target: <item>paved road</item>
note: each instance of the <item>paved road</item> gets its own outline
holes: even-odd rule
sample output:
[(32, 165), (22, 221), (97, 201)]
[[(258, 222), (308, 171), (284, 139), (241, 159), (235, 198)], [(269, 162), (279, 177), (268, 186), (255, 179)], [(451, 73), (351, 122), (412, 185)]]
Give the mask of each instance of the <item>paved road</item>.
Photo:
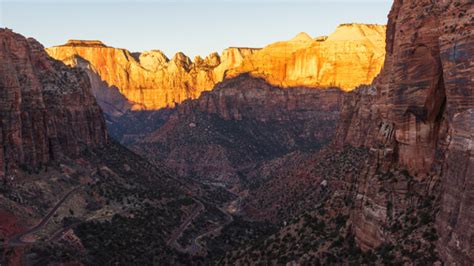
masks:
[[(179, 251), (185, 253), (196, 255), (206, 253), (206, 249), (200, 242), (201, 239), (206, 236), (217, 232), (225, 226), (233, 221), (233, 217), (225, 210), (221, 208), (216, 206), (219, 210), (221, 212), (227, 217), (227, 221), (221, 225), (215, 228), (209, 230), (199, 235), (193, 239), (190, 245), (184, 248), (177, 242), (177, 240), (187, 228), (191, 223), (205, 208), (202, 202), (208, 203), (205, 200), (197, 196), (192, 197), (199, 205), (199, 207), (193, 211), (190, 215), (171, 236), (167, 242), (168, 245), (173, 247)], [(238, 195), (226, 189), (231, 193), (239, 197)]]
[(74, 193), (79, 190), (82, 186), (80, 186), (71, 190), (60, 199), (55, 205), (42, 219), (38, 224), (24, 232), (15, 235), (11, 238), (8, 241), (6, 245), (8, 247), (15, 247), (27, 245), (31, 244), (31, 242), (23, 241), (23, 238), (27, 236), (37, 232), (42, 229), (42, 227), (48, 223), (50, 219), (66, 200)]
[(172, 234), (167, 243), (168, 245), (172, 246), (182, 252), (190, 252), (186, 249), (183, 249), (180, 244), (177, 243), (177, 240), (187, 228), (191, 223), (205, 208), (203, 204), (199, 201), (195, 200), (198, 205), (198, 207), (193, 210), (193, 211), (174, 233)]
[(204, 246), (201, 244), (200, 240), (206, 236), (211, 235), (218, 232), (227, 225), (231, 223), (234, 219), (232, 215), (231, 215), (226, 211), (219, 207), (217, 207), (221, 212), (227, 216), (228, 220), (228, 221), (217, 227), (213, 229), (203, 233), (202, 234), (197, 236), (193, 241), (193, 245), (197, 246), (202, 250), (206, 250)]

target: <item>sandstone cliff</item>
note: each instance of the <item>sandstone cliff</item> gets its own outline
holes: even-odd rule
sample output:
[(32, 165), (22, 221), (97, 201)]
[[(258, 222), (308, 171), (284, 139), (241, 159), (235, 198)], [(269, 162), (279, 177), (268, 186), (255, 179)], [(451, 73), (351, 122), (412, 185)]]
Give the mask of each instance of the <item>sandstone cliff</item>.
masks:
[(107, 142), (107, 134), (101, 111), (90, 91), (90, 82), (86, 75), (79, 69), (71, 69), (62, 63), (52, 59), (45, 52), (43, 46), (31, 38), (27, 39), (7, 29), (0, 29), (0, 85), (1, 89), (0, 106), (0, 143), (0, 175), (9, 174), (20, 166), (34, 168), (47, 163), (63, 155), (77, 156), (84, 146), (97, 147)]
[(256, 52), (245, 60), (237, 68), (229, 70), (228, 76), (233, 76), (243, 73), (248, 72), (255, 76), (261, 77), (274, 85), (286, 87), (291, 86), (325, 87), (336, 86), (349, 91), (362, 84), (370, 84), (379, 72), (384, 62), (385, 48), (384, 42), (386, 26), (361, 24), (343, 24), (338, 27), (335, 32), (328, 36), (313, 39), (305, 33), (301, 33), (289, 41), (279, 42), (270, 45)]
[[(378, 74), (383, 63), (384, 51), (385, 26), (357, 24), (341, 25), (331, 36), (312, 39), (309, 35), (302, 33), (288, 41), (274, 43), (262, 49), (248, 48), (228, 48), (220, 55), (213, 53), (204, 58), (197, 56), (193, 61), (182, 53), (178, 53), (170, 60), (162, 52), (157, 50), (140, 53), (131, 53), (127, 50), (109, 47), (98, 41), (81, 41), (73, 40), (64, 45), (48, 48), (47, 52), (54, 58), (67, 62), (71, 65), (78, 65), (77, 60), (70, 60), (76, 56), (82, 58), (89, 66), (81, 65), (89, 70), (90, 76), (96, 75), (102, 79), (93, 82), (94, 91), (117, 89), (129, 102), (118, 102), (116, 97), (108, 93), (96, 94), (100, 103), (104, 103), (121, 112), (125, 109), (139, 110), (143, 109), (152, 110), (175, 106), (187, 99), (196, 99), (204, 91), (210, 90), (226, 77), (234, 77), (240, 74), (249, 72), (254, 76), (263, 78), (273, 85), (283, 87), (304, 86), (318, 88), (338, 86), (348, 91), (359, 85), (371, 83), (374, 77)], [(109, 113), (109, 108), (104, 110)]]
[(105, 114), (112, 117), (119, 117), (123, 115), (128, 111), (134, 109), (143, 109), (144, 106), (129, 100), (121, 93), (117, 87), (108, 85), (99, 75), (96, 69), (86, 60), (79, 56), (75, 55), (62, 61), (67, 65), (80, 68), (88, 75), (91, 85), (92, 93), (96, 99), (97, 102)]
[[(222, 79), (223, 73), (229, 68), (233, 67), (241, 62), (245, 56), (253, 52), (254, 49), (230, 48), (224, 52), (222, 58), (216, 53), (211, 54), (204, 59), (196, 57), (193, 63), (184, 53), (178, 53), (170, 60), (159, 50), (149, 51), (137, 54), (133, 54), (126, 50), (110, 47), (96, 41), (71, 41), (64, 45), (48, 48), (47, 52), (56, 59), (68, 62), (73, 66), (77, 65), (77, 60), (71, 62), (72, 57), (78, 56), (87, 62), (92, 73), (98, 76), (102, 80), (93, 83), (95, 91), (107, 90), (111, 87), (116, 88), (128, 101), (130, 110), (152, 110), (175, 106), (176, 103), (180, 103), (187, 99), (196, 99), (203, 91), (212, 89), (215, 84)], [(107, 95), (99, 95), (99, 102), (104, 102), (118, 109), (114, 104), (115, 100)]]
[[(373, 248), (390, 238), (392, 234), (386, 229), (397, 215), (401, 215), (407, 210), (419, 209), (419, 203), (409, 201), (412, 194), (422, 197), (432, 197), (440, 209), (437, 213), (436, 225), (440, 237), (438, 249), (446, 263), (472, 264), (474, 260), (474, 231), (471, 224), (474, 219), (473, 199), (473, 148), (474, 102), (473, 83), (474, 69), (472, 65), (474, 53), (474, 6), (470, 0), (430, 1), (396, 0), (390, 13), (387, 34), (387, 51), (384, 69), (370, 90), (353, 92), (346, 100), (346, 104), (336, 143), (347, 143), (370, 148), (372, 157), (368, 174), (357, 182), (357, 209), (352, 216), (356, 238), (362, 247)], [(414, 177), (414, 181), (394, 180), (391, 185), (381, 180), (380, 174), (394, 169), (406, 169), (406, 174)], [(382, 189), (389, 192), (380, 194)]]

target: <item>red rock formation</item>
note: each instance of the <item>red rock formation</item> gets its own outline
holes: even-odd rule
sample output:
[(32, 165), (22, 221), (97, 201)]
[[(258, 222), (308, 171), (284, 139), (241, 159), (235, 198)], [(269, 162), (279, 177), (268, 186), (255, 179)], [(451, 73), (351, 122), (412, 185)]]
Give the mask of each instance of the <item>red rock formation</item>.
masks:
[(441, 13), (439, 27), (441, 34), (439, 41), (441, 63), (443, 74), (439, 81), (443, 83), (446, 96), (445, 111), (449, 127), (448, 131), (447, 150), (442, 179), (443, 193), (441, 204), (442, 208), (437, 222), (441, 238), (438, 246), (447, 263), (462, 262), (469, 264), (474, 264), (474, 229), (473, 225), (474, 217), (474, 144), (474, 64), (474, 3), (469, 0), (462, 1), (446, 1), (438, 6)]
[(253, 78), (249, 75), (244, 74), (236, 78), (220, 83), (210, 92), (203, 93), (201, 97), (194, 101), (188, 101), (178, 107), (178, 111), (180, 115), (187, 115), (196, 110), (208, 114), (215, 114), (225, 120), (231, 120), (254, 119), (262, 122), (274, 120), (278, 121), (289, 120), (294, 120), (300, 118), (309, 119), (313, 116), (315, 111), (336, 112), (339, 110), (340, 102), (342, 94), (339, 89), (334, 89), (329, 93), (314, 92), (307, 88), (293, 88), (287, 91), (281, 89), (265, 82), (261, 79)]
[(21, 165), (33, 168), (50, 161), (63, 155), (74, 156), (78, 155), (84, 145), (94, 147), (103, 144), (107, 141), (106, 130), (101, 111), (90, 91), (90, 82), (86, 75), (78, 69), (72, 69), (59, 62), (52, 59), (45, 52), (43, 46), (33, 39), (28, 39), (7, 29), (0, 29), (0, 36), (0, 126), (0, 171), (3, 175)]
[(345, 144), (349, 144), (355, 146), (370, 146), (374, 138), (371, 134), (374, 132), (374, 127), (378, 126), (376, 122), (378, 118), (374, 103), (376, 99), (376, 88), (373, 86), (362, 86), (345, 95), (341, 108), (341, 112), (339, 120), (339, 125), (334, 140), (334, 144), (339, 147), (341, 147)]
[[(361, 100), (360, 92), (352, 93), (345, 108), (354, 112), (345, 112), (336, 143), (346, 143), (370, 147), (373, 155), (372, 171), (392, 168), (407, 169), (409, 174), (415, 177), (421, 187), (402, 189), (394, 195), (398, 197), (407, 191), (441, 197), (437, 226), (440, 237), (438, 248), (446, 263), (474, 264), (474, 230), (472, 226), (474, 212), (472, 196), (474, 192), (473, 136), (474, 114), (474, 68), (471, 64), (474, 60), (474, 4), (469, 0), (430, 1), (426, 0), (396, 0), (390, 13), (387, 34), (387, 52), (384, 68), (374, 85), (378, 96), (370, 96), (370, 100)], [(370, 176), (358, 181), (359, 209), (353, 214), (354, 229), (358, 242), (365, 248), (375, 247), (390, 236), (383, 228), (387, 221), (386, 194), (372, 193), (381, 183)], [(400, 210), (414, 205), (402, 202), (392, 208)], [(440, 193), (435, 187), (440, 182), (442, 188)], [(368, 201), (373, 204), (368, 208), (362, 201)], [(360, 121), (372, 120), (364, 125)]]
[(260, 162), (279, 156), (297, 149), (306, 150), (313, 150), (330, 141), (335, 130), (343, 92), (338, 89), (318, 90), (306, 88), (294, 88), (284, 89), (270, 85), (262, 79), (254, 78), (249, 75), (242, 75), (235, 78), (228, 79), (217, 85), (212, 91), (203, 93), (197, 100), (189, 100), (178, 106), (178, 110), (163, 126), (136, 145), (137, 151), (151, 160), (163, 159), (168, 166), (184, 176), (195, 176), (233, 182), (238, 181), (243, 172), (251, 171)]

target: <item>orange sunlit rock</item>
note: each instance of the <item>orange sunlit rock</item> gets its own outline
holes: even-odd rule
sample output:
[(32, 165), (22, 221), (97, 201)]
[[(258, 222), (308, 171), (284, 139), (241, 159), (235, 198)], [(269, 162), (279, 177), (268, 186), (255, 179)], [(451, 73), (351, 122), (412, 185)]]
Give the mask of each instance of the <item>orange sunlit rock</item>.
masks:
[[(158, 109), (168, 107), (173, 107), (187, 99), (196, 99), (204, 91), (211, 90), (215, 84), (227, 77), (234, 77), (240, 74), (249, 72), (254, 76), (263, 78), (272, 84), (284, 87), (292, 86), (323, 87), (338, 86), (346, 90), (351, 90), (360, 84), (371, 83), (375, 76), (379, 73), (384, 60), (385, 50), (385, 26), (358, 24), (346, 24), (338, 27), (336, 31), (328, 37), (311, 38), (307, 33), (301, 33), (289, 41), (277, 42), (262, 49), (252, 48), (228, 48), (220, 55), (213, 53), (204, 58), (197, 56), (193, 61), (182, 53), (178, 53), (170, 60), (159, 50), (148, 51), (141, 53), (132, 53), (124, 49), (109, 47), (98, 41), (84, 41), (72, 40), (64, 45), (48, 48), (47, 52), (53, 57), (73, 65), (78, 61), (70, 59), (79, 56), (90, 64), (87, 68), (99, 76), (109, 86), (104, 86), (103, 82), (93, 82), (93, 86), (116, 87), (127, 99), (131, 109)], [(116, 99), (98, 99), (102, 102), (114, 102)]]
[(105, 46), (101, 43), (85, 41), (81, 44), (77, 40), (61, 46), (46, 49), (52, 57), (75, 66), (76, 60), (70, 59), (78, 56), (87, 61), (90, 65), (89, 69), (99, 76), (107, 85), (116, 87), (130, 102), (134, 103), (131, 109), (157, 109), (167, 107), (174, 107), (175, 103), (180, 103), (187, 99), (196, 99), (203, 91), (212, 89), (215, 84), (222, 80), (223, 73), (228, 69), (241, 62), (244, 56), (251, 53), (254, 49), (230, 48), (225, 50), (222, 57), (214, 53), (203, 59), (197, 57), (194, 63), (184, 53), (178, 53), (170, 60), (159, 50), (149, 51), (138, 54), (132, 53), (127, 50)]
[(272, 84), (285, 87), (292, 86), (326, 87), (337, 86), (347, 91), (353, 90), (357, 86), (363, 84), (370, 84), (380, 71), (384, 61), (385, 51), (385, 26), (360, 24), (345, 24), (339, 26), (334, 33), (327, 37), (310, 38), (306, 33), (301, 33), (289, 41), (274, 43), (264, 48), (248, 58), (243, 64), (229, 72), (229, 76), (235, 76), (243, 72), (249, 72), (255, 76), (264, 78)]

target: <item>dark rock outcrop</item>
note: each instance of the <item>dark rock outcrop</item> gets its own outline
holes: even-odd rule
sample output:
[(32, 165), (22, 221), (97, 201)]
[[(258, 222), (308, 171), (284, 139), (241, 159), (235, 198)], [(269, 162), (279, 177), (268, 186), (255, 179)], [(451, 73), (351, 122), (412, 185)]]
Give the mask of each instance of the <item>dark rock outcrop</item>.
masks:
[(90, 83), (88, 78), (80, 69), (71, 69), (61, 62), (51, 59), (46, 53), (43, 46), (31, 38), (27, 39), (7, 29), (0, 29), (0, 36), (0, 135), (0, 172), (4, 175), (23, 165), (32, 168), (37, 167), (63, 155), (72, 156), (77, 156), (84, 146), (91, 147), (97, 147), (107, 142), (107, 133), (101, 111), (90, 91)]

